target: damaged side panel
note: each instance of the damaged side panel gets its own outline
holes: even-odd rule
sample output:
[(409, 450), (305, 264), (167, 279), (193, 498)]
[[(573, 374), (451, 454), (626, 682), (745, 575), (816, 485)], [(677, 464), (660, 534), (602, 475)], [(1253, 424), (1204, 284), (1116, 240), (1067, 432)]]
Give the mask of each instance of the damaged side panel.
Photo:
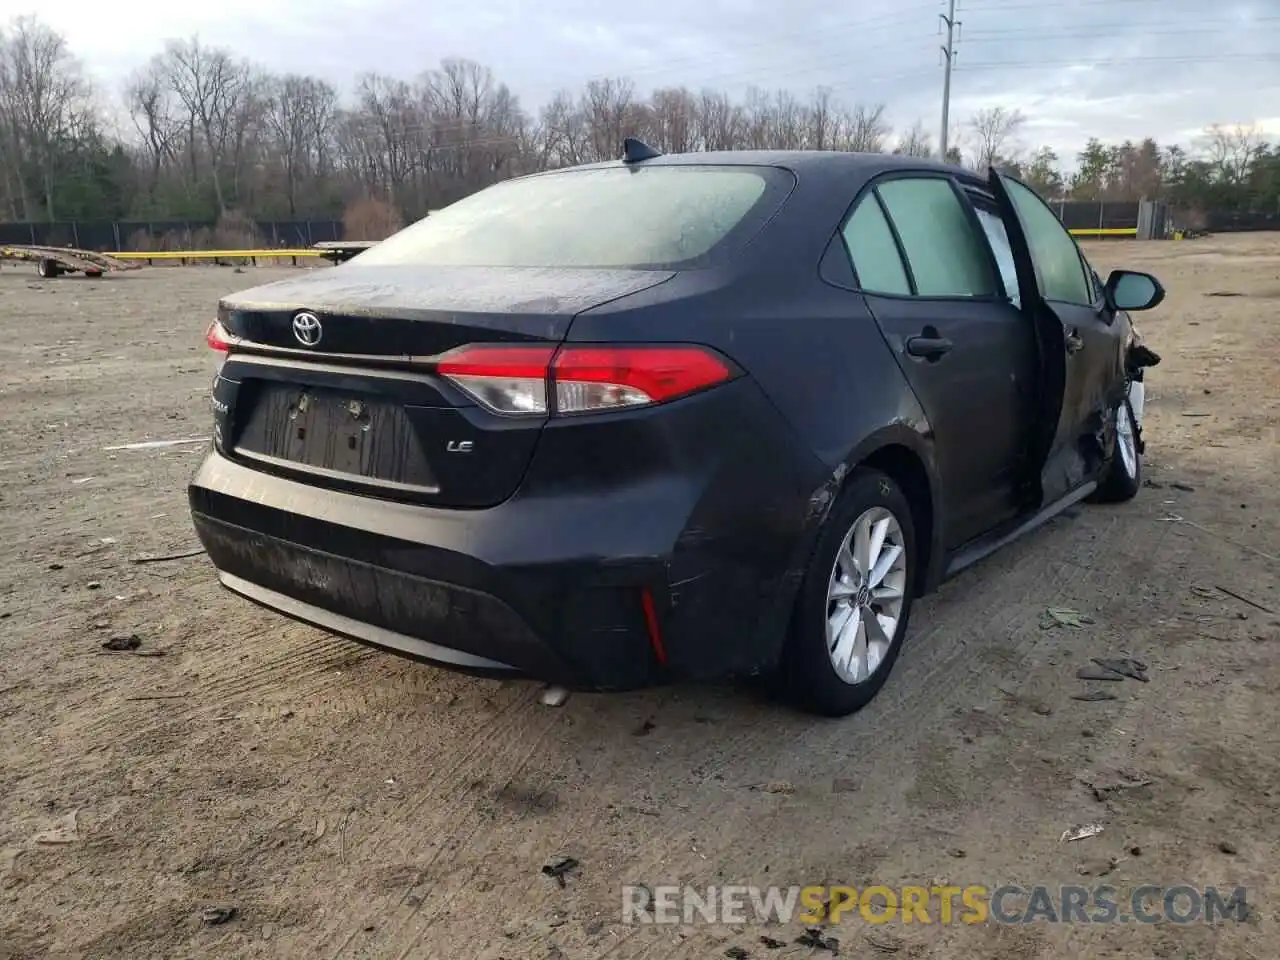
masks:
[(681, 676), (709, 679), (714, 673), (744, 676), (762, 672), (776, 661), (788, 626), (796, 581), (792, 570), (797, 544), (805, 540), (812, 524), (811, 490), (824, 470), (754, 384), (741, 392), (746, 414), (737, 421), (742, 440), (722, 445), (727, 456), (717, 464), (671, 554), (667, 652), (670, 669)]

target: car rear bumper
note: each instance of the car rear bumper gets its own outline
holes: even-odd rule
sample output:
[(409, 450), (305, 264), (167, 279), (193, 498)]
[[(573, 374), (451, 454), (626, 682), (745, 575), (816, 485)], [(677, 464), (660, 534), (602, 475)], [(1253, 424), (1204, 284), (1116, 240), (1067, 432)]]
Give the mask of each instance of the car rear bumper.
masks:
[[(285, 615), (399, 654), (468, 672), (516, 674), (580, 689), (625, 690), (676, 679), (714, 679), (756, 672), (776, 659), (797, 578), (794, 559), (809, 514), (810, 463), (792, 448), (770, 443), (766, 408), (751, 423), (751, 440), (703, 476), (636, 469), (634, 481), (592, 490), (575, 490), (540, 476), (537, 456), (519, 495), (494, 508), (471, 510), (433, 508), (317, 488), (241, 464), (211, 450), (189, 485), (194, 526), (225, 587)], [(543, 444), (548, 464), (564, 463), (552, 435)], [(753, 406), (748, 390), (722, 402)], [(636, 451), (652, 465), (653, 449)]]
[(456, 548), (469, 542), (482, 549), (489, 529), (511, 511), (469, 511), (458, 518), (432, 516), (433, 511), (310, 488), (290, 480), (258, 473), (211, 452), (188, 490), (195, 528), (224, 586), (260, 604), (338, 634), (414, 658), (465, 671), (524, 675), (577, 688), (625, 689), (659, 682), (663, 666), (650, 638), (643, 598), (646, 589), (660, 606), (666, 599), (666, 565), (654, 559), (613, 563), (556, 554), (554, 531), (545, 530), (543, 558), (526, 562), (514, 555), (486, 560)]

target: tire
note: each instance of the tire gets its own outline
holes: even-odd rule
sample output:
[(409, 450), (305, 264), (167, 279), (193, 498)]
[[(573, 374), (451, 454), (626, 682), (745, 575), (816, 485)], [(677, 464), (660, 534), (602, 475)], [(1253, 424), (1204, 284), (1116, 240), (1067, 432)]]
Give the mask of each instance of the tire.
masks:
[[(1128, 394), (1113, 411), (1110, 433), (1113, 439), (1112, 451), (1092, 500), (1101, 503), (1118, 503), (1133, 500), (1142, 486), (1142, 454), (1138, 421)], [(1141, 389), (1141, 384), (1135, 383), (1133, 387)]]
[(37, 269), (38, 275), (42, 278), (50, 279), (58, 277), (61, 273), (60, 266), (57, 262), (51, 259), (45, 258), (38, 261)]
[[(910, 504), (892, 477), (878, 471), (860, 468), (855, 470), (822, 529), (808, 570), (800, 588), (782, 668), (785, 691), (795, 705), (808, 713), (831, 717), (846, 716), (864, 707), (876, 696), (892, 670), (906, 634), (915, 589), (917, 552)], [(852, 557), (859, 532), (882, 535), (881, 563), (888, 557), (887, 548), (896, 547), (901, 551), (878, 581), (879, 598), (865, 586), (857, 584), (858, 560), (866, 561), (869, 551), (859, 558)], [(866, 626), (870, 610), (877, 608), (886, 616), (898, 615), (889, 636), (878, 616), (874, 619), (888, 645), (882, 647), (868, 640)], [(854, 634), (829, 633), (829, 617), (848, 609), (846, 624)], [(849, 651), (866, 655), (850, 664), (844, 654)], [(847, 661), (844, 670), (836, 665), (842, 659)]]

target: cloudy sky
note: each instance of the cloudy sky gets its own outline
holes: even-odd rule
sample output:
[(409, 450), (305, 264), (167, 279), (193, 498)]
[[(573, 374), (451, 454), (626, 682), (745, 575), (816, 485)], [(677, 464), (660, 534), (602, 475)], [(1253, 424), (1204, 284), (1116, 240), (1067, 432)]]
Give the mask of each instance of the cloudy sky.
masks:
[[(179, 4), (169, 0), (122, 0), (109, 9), (91, 0), (62, 0), (38, 8), (42, 19), (62, 32), (106, 92), (118, 91), (123, 76), (159, 49), (166, 38), (198, 35), (205, 42), (229, 47), (275, 71), (310, 72), (348, 90), (360, 72), (375, 71), (411, 78), (445, 57), (461, 56), (482, 62), (534, 109), (559, 88), (577, 88), (594, 77), (629, 76), (642, 92), (663, 85), (711, 86), (741, 94), (749, 85), (790, 88), (798, 94), (826, 85), (848, 102), (885, 103), (899, 128), (921, 118), (932, 132), (939, 126), (942, 74), (938, 20), (945, 0), (905, 0), (902, 7), (862, 0), (834, 4), (820, 0), (629, 0), (229, 0)], [(1028, 148), (1047, 143), (1070, 157), (1090, 135), (1116, 140), (1147, 135), (1189, 144), (1208, 123), (1255, 123), (1280, 134), (1280, 0), (958, 0), (960, 28), (953, 92), (953, 125), (983, 106), (1018, 108), (1030, 119), (1023, 137)], [(1, 7), (20, 8), (25, 0), (4, 0)]]

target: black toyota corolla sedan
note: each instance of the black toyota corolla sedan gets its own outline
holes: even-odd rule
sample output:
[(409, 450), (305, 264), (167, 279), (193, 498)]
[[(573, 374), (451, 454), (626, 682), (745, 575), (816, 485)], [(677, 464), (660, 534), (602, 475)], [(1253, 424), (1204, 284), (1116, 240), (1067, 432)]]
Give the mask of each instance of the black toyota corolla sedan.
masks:
[(908, 157), (817, 152), (743, 152), (666, 156), (629, 140), (622, 160), (504, 181), (437, 212), (343, 264), (225, 297), (207, 339), (224, 357), (213, 388), (214, 444), (189, 485), (194, 524), (225, 587), (282, 614), (396, 653), (462, 671), (530, 677), (576, 689), (617, 690), (664, 682), (768, 674), (811, 712), (844, 715), (866, 704), (886, 680), (906, 635), (913, 599), (1079, 500), (1128, 500), (1140, 488), (1142, 369), (1159, 359), (1138, 342), (1126, 312), (1156, 307), (1165, 292), (1152, 276), (1118, 270), (1103, 284), (1048, 205), (1021, 182)]

